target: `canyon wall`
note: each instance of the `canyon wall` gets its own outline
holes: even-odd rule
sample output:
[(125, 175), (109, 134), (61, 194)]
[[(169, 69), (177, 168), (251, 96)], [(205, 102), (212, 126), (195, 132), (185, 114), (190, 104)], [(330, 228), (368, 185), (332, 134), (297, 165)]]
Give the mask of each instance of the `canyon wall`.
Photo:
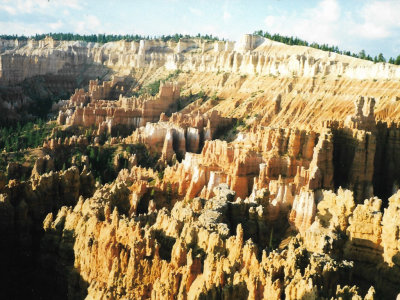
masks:
[(78, 41), (56, 41), (50, 38), (40, 41), (29, 40), (25, 43), (21, 41), (11, 49), (3, 46), (0, 58), (0, 83), (5, 84), (13, 84), (37, 75), (51, 74), (68, 74), (67, 66), (80, 66), (81, 70), (87, 64), (100, 64), (127, 76), (131, 69), (144, 67), (157, 68), (164, 66), (168, 69), (178, 69), (200, 72), (214, 72), (219, 71), (239, 73), (254, 75), (274, 75), (310, 77), (317, 76), (343, 76), (354, 79), (373, 79), (400, 78), (400, 67), (389, 64), (372, 62), (302, 46), (289, 46), (263, 38), (250, 35), (246, 35), (237, 43), (227, 42), (223, 45), (219, 42), (211, 42), (198, 39), (190, 40), (182, 40), (177, 43), (171, 41), (165, 42), (158, 40), (146, 40), (130, 42), (122, 41), (107, 43), (103, 45)]
[[(400, 174), (399, 91), (400, 67), (389, 64), (374, 63), (306, 47), (290, 46), (246, 34), (239, 42), (212, 42), (199, 39), (182, 39), (177, 43), (154, 40), (135, 42), (122, 41), (104, 44), (56, 41), (0, 42), (0, 83), (9, 91), (1, 98), (8, 108), (18, 107), (31, 101), (18, 89), (22, 83), (37, 77), (55, 75), (54, 88), (59, 88), (58, 79), (75, 78), (70, 88), (77, 88), (71, 97), (53, 104), (53, 112), (58, 114), (56, 127), (43, 142), (43, 156), (36, 161), (28, 180), (22, 178), (23, 164), (9, 163), (6, 176), (0, 173), (0, 232), (5, 241), (4, 256), (13, 255), (10, 265), (4, 262), (4, 270), (15, 264), (16, 271), (4, 287), (21, 274), (25, 261), (29, 267), (24, 282), (35, 272), (43, 274), (36, 280), (49, 283), (48, 291), (38, 291), (42, 296), (65, 299), (132, 299), (141, 298), (164, 299), (322, 299), (394, 299), (399, 293), (399, 194)], [(94, 181), (90, 168), (98, 173), (111, 165), (116, 174), (103, 184)], [(113, 153), (95, 170), (93, 165), (101, 161), (95, 150), (105, 149)], [(55, 160), (62, 156), (72, 167), (64, 171), (57, 170)], [(145, 93), (146, 87), (160, 80), (160, 88), (155, 97)], [(84, 81), (88, 81), (87, 89), (77, 87)], [(141, 154), (146, 160), (145, 164), (139, 164)]]
[[(262, 38), (248, 36), (238, 42), (211, 42), (198, 39), (175, 42), (164, 42), (155, 40), (136, 42), (123, 41), (101, 44), (72, 41), (55, 41), (49, 38), (44, 41), (19, 42), (17, 46), (13, 45), (1, 48), (0, 59), (0, 85), (12, 85), (19, 84), (25, 80), (39, 76), (45, 77), (45, 81), (48, 86), (73, 92), (74, 88), (80, 87), (91, 79), (109, 80), (113, 74), (118, 77), (131, 77), (141, 85), (176, 70), (184, 71), (178, 78), (184, 87), (196, 92), (202, 90), (212, 93), (216, 92), (224, 99), (233, 98), (230, 104), (224, 102), (216, 107), (225, 114), (230, 114), (234, 117), (242, 117), (249, 113), (261, 115), (263, 123), (285, 127), (292, 123), (319, 126), (327, 119), (343, 120), (351, 113), (350, 104), (358, 95), (367, 95), (376, 99), (376, 115), (381, 121), (398, 122), (396, 99), (400, 98), (395, 81), (400, 77), (400, 67), (389, 64), (372, 62), (327, 52), (307, 47), (289, 46)], [(13, 101), (3, 100), (3, 107), (16, 105)]]

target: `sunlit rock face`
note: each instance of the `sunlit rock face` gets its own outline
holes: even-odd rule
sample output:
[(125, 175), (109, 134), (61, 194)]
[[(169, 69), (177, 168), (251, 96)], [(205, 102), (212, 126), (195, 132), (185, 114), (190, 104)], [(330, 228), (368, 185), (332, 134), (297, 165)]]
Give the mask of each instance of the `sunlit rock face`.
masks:
[(124, 97), (120, 94), (119, 99), (115, 101), (106, 100), (112, 93), (123, 92), (123, 87), (118, 86), (120, 78), (114, 78), (110, 81), (107, 81), (100, 85), (95, 81), (90, 81), (89, 90), (86, 94), (83, 90), (76, 90), (67, 103), (61, 107), (57, 120), (60, 125), (91, 127), (98, 127), (98, 134), (105, 132), (111, 133), (115, 131), (115, 127), (119, 127), (131, 130), (147, 124), (149, 122), (154, 122), (159, 120), (161, 114), (167, 112), (169, 113), (176, 110), (176, 102), (179, 97), (179, 87), (171, 82), (161, 83), (159, 92), (157, 96)]
[[(19, 294), (29, 298), (35, 293), (50, 299), (317, 299), (395, 299), (400, 292), (400, 241), (399, 232), (400, 136), (398, 111), (400, 68), (391, 64), (375, 63), (306, 47), (290, 46), (246, 34), (239, 42), (182, 39), (178, 42), (153, 40), (134, 42), (123, 41), (101, 44), (46, 40), (24, 42), (0, 41), (0, 84), (12, 89), (0, 95), (0, 105), (15, 113), (32, 101), (14, 87), (40, 75), (55, 89), (69, 85), (67, 78), (74, 78), (70, 96), (51, 105), (54, 127), (39, 148), (26, 150), (30, 154), (41, 153), (31, 161), (7, 161), (5, 170), (0, 172), (0, 236), (4, 241), (0, 254), (14, 258), (4, 264), (4, 270), (15, 270), (4, 284), (9, 298), (15, 298), (16, 277), (29, 284), (31, 273), (40, 274)], [(101, 181), (102, 169), (113, 172), (112, 179)], [(145, 88), (159, 81), (156, 91), (151, 96)], [(100, 164), (100, 153), (113, 153)], [(46, 282), (48, 287), (35, 289), (41, 283)]]
[(77, 41), (56, 41), (49, 37), (40, 41), (1, 41), (0, 70), (0, 79), (3, 84), (13, 84), (30, 77), (52, 73), (57, 74), (68, 73), (68, 68), (82, 67), (86, 64), (101, 64), (113, 70), (118, 70), (121, 74), (128, 75), (131, 69), (147, 67), (156, 68), (163, 66), (169, 69), (180, 69), (200, 72), (211, 71), (239, 72), (251, 75), (276, 75), (310, 77), (316, 76), (339, 75), (354, 79), (369, 79), (400, 78), (400, 68), (391, 64), (375, 63), (306, 47), (296, 46), (292, 47), (257, 36), (245, 35), (237, 42), (211, 42), (198, 39), (181, 39), (178, 43), (155, 40), (145, 40), (138, 42), (131, 42), (121, 41), (102, 44)]

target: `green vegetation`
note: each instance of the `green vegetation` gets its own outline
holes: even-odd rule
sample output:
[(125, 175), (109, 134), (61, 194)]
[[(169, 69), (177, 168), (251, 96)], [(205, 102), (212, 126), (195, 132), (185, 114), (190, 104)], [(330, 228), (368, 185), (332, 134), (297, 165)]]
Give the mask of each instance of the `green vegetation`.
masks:
[(176, 42), (177, 42), (182, 38), (188, 38), (186, 39), (193, 38), (198, 38), (206, 40), (214, 41), (219, 40), (219, 38), (212, 35), (212, 34), (210, 35), (206, 34), (207, 35), (202, 35), (199, 33), (195, 36), (186, 35), (178, 34), (177, 33), (173, 35), (163, 35), (159, 37), (155, 37), (155, 39), (159, 38), (165, 42), (166, 41), (172, 40)]
[[(196, 36), (177, 34), (170, 35), (152, 36), (154, 37), (129, 34), (125, 35), (98, 34), (84, 35), (69, 33), (48, 33), (46, 34), (38, 34), (30, 36), (18, 35), (0, 35), (0, 39), (25, 41), (30, 38), (36, 40), (41, 40), (48, 36), (49, 36), (56, 40), (69, 41), (82, 41), (89, 42), (104, 43), (122, 40), (130, 41), (151, 40), (161, 40), (165, 42), (170, 41), (178, 42), (181, 39), (199, 38), (210, 41), (216, 41), (221, 39), (212, 35), (201, 35), (199, 32)], [(385, 59), (382, 53), (374, 57), (366, 54), (364, 50), (360, 51), (358, 54), (340, 50), (337, 46), (333, 46), (326, 44), (311, 43), (296, 37), (283, 36), (279, 34), (272, 34), (259, 30), (254, 32), (254, 34), (258, 35), (280, 42), (290, 45), (294, 45), (307, 46), (326, 51), (334, 52), (336, 53), (376, 62), (388, 62), (396, 65), (400, 65), (400, 55), (394, 58)]]
[(175, 71), (171, 73), (166, 77), (165, 78), (156, 80), (150, 83), (143, 87), (137, 92), (132, 94), (132, 96), (137, 96), (145, 94), (149, 94), (153, 96), (157, 95), (159, 93), (160, 83), (165, 81), (169, 81), (176, 78), (181, 72), (181, 70), (175, 70)]
[(25, 164), (23, 163), (29, 163), (32, 167), (33, 165), (33, 161), (26, 161), (25, 157), (26, 151), (20, 151), (11, 154), (9, 153), (0, 153), (0, 171), (6, 172), (7, 168), (7, 165), (12, 162)]
[(211, 96), (211, 100), (214, 101), (218, 101), (223, 100), (217, 96), (216, 92)]
[[(326, 44), (321, 45), (314, 42), (310, 43), (297, 37), (293, 37), (283, 36), (279, 34), (271, 34), (265, 31), (259, 30), (254, 32), (254, 34), (279, 42), (289, 45), (307, 46), (325, 51), (327, 51), (349, 56), (366, 60), (372, 61), (376, 63), (379, 62), (386, 62), (386, 59), (381, 52), (378, 56), (372, 57), (364, 52), (366, 50), (361, 50), (358, 54), (340, 50), (337, 46), (333, 46)], [(400, 55), (396, 58), (389, 58), (388, 61), (390, 64), (400, 65)]]
[(160, 157), (160, 153), (150, 153), (149, 151), (144, 144), (131, 144), (133, 145), (128, 145), (125, 150), (130, 154), (136, 154), (138, 165), (145, 168), (151, 168), (155, 169), (158, 161)]
[(248, 128), (244, 119), (237, 119), (234, 123), (233, 122), (229, 128), (225, 128), (222, 130), (219, 129), (215, 135), (220, 139), (229, 142), (233, 141), (236, 137), (240, 130)]
[(140, 94), (149, 94), (153, 96), (157, 95), (159, 92), (159, 91), (161, 80), (157, 80), (153, 82), (144, 87), (139, 93)]
[(30, 38), (36, 40), (41, 40), (48, 36), (49, 36), (56, 40), (69, 41), (80, 41), (91, 42), (104, 43), (122, 40), (131, 41), (135, 41), (155, 39), (159, 39), (165, 42), (168, 41), (173, 41), (178, 42), (182, 38), (201, 38), (201, 39), (214, 41), (215, 40), (219, 40), (219, 38), (212, 35), (201, 35), (200, 33), (195, 36), (178, 34), (169, 35), (153, 36), (155, 37), (128, 34), (124, 35), (98, 34), (84, 35), (69, 33), (48, 33), (46, 34), (39, 34), (33, 35), (28, 37), (23, 35), (22, 36), (16, 35), (0, 35), (0, 39), (11, 40), (16, 40), (24, 41)]
[(113, 160), (115, 155), (116, 149), (115, 147), (108, 147), (88, 146), (87, 148), (75, 147), (68, 151), (68, 150), (60, 156), (56, 157), (55, 162), (55, 166), (57, 170), (65, 170), (72, 166), (72, 161), (75, 160), (74, 165), (76, 165), (82, 169), (81, 158), (84, 155), (88, 156), (89, 160), (89, 169), (92, 173), (96, 180), (102, 183), (110, 182), (116, 178), (117, 173), (113, 165)]
[(46, 78), (43, 76), (36, 76), (34, 77), (25, 79), (20, 85), (23, 90), (23, 94), (29, 96), (33, 100), (29, 108), (29, 113), (39, 118), (45, 119), (50, 111), (53, 103), (54, 103), (61, 99), (68, 99), (72, 93), (65, 90), (59, 89), (55, 91), (50, 88)]
[(3, 149), (7, 152), (13, 152), (29, 148), (35, 148), (41, 146), (46, 138), (51, 132), (55, 125), (54, 123), (46, 123), (42, 120), (38, 119), (35, 123), (29, 122), (24, 125), (18, 123), (14, 126), (2, 127), (0, 129), (0, 149)]
[(172, 187), (171, 183), (168, 183), (167, 185), (166, 196), (166, 200), (169, 205), (171, 204), (173, 198), (173, 194)]
[[(90, 145), (86, 147), (75, 147), (69, 150), (65, 149), (61, 155), (56, 156), (55, 163), (56, 170), (65, 170), (72, 166), (72, 162), (82, 169), (81, 158), (84, 155), (88, 157), (89, 161), (89, 169), (93, 174), (97, 181), (103, 184), (108, 183), (114, 180), (118, 174), (119, 170), (114, 164), (115, 156), (119, 153), (124, 150), (131, 155), (136, 154), (138, 165), (148, 168), (156, 168), (157, 163), (160, 156), (159, 154), (151, 154), (144, 144), (134, 144), (128, 145), (125, 149), (121, 149), (117, 146), (94, 146)], [(128, 164), (128, 160), (121, 155), (117, 164), (123, 168), (127, 168)]]
[(235, 124), (233, 128), (235, 130), (237, 130), (238, 127), (245, 126), (245, 121), (242, 119), (238, 119)]
[(110, 182), (115, 179), (116, 175), (117, 175), (113, 165), (113, 160), (115, 153), (115, 148), (109, 147), (98, 147), (88, 146), (87, 151), (89, 159), (90, 169), (93, 173), (96, 180), (102, 183)]
[(192, 95), (191, 91), (189, 95), (182, 96), (179, 98), (177, 110), (179, 111), (181, 110), (190, 104), (200, 99), (203, 99), (203, 101), (207, 101), (208, 98), (204, 91), (201, 91)]
[[(2, 96), (15, 98), (15, 95), (14, 95), (16, 88), (22, 90), (20, 95), (14, 100), (20, 99), (22, 100), (21, 96), (30, 98), (33, 101), (29, 101), (24, 105), (16, 109), (20, 118), (19, 120), (22, 125), (29, 121), (33, 121), (38, 118), (42, 119), (46, 119), (51, 110), (53, 104), (60, 99), (68, 99), (72, 92), (61, 89), (57, 89), (51, 88), (45, 76), (40, 75), (29, 78), (28, 78), (14, 86), (0, 86), (0, 93)], [(11, 125), (16, 126), (17, 122), (14, 115), (9, 115), (1, 110), (0, 117), (0, 127), (9, 126)]]

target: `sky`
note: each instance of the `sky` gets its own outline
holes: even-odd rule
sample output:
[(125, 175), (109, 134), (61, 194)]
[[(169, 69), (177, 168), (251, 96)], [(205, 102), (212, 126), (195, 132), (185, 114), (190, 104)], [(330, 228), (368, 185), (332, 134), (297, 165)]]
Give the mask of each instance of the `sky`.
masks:
[(386, 58), (397, 57), (400, 53), (400, 0), (245, 0), (116, 0), (112, 1), (90, 0), (0, 0), (0, 34), (16, 34), (33, 35), (37, 33), (60, 32), (68, 32), (84, 34), (100, 33), (113, 34), (135, 34), (155, 36), (178, 33), (196, 35), (197, 33), (210, 34), (230, 40), (238, 40), (243, 34), (261, 30), (291, 36), (296, 36), (309, 42), (326, 43), (337, 46), (342, 50), (347, 50), (357, 53), (363, 49), (369, 54), (373, 56), (383, 53)]

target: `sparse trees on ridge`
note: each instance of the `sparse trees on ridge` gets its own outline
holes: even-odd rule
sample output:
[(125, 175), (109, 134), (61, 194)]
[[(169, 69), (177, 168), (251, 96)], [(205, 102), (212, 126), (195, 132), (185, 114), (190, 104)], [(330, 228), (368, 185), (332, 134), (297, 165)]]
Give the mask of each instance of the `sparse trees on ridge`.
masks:
[(155, 39), (160, 39), (165, 42), (171, 40), (177, 42), (182, 38), (200, 38), (206, 40), (219, 40), (219, 38), (212, 35), (202, 35), (199, 33), (195, 36), (178, 34), (170, 35), (152, 36), (154, 37), (146, 36), (129, 34), (123, 35), (101, 34), (82, 35), (78, 34), (68, 33), (48, 33), (46, 34), (39, 34), (33, 35), (29, 37), (22, 35), (23, 36), (13, 35), (0, 35), (0, 39), (11, 40), (15, 40), (15, 39), (23, 41), (29, 38), (36, 40), (41, 40), (48, 36), (52, 37), (54, 40), (71, 41), (80, 41), (100, 43), (104, 43), (122, 40), (131, 41), (135, 41)]
[[(381, 62), (386, 62), (386, 60), (382, 53), (381, 53), (373, 58), (365, 53), (365, 50), (361, 50), (358, 54), (340, 50), (337, 46), (331, 46), (327, 44), (323, 44), (321, 45), (315, 42), (311, 43), (293, 36), (289, 37), (287, 36), (283, 36), (279, 34), (271, 34), (265, 31), (259, 30), (254, 32), (254, 34), (279, 42), (289, 45), (307, 46), (325, 51), (328, 51), (340, 54), (371, 61), (376, 62), (374, 63)], [(400, 54), (396, 59), (392, 58), (389, 58), (388, 62), (396, 65), (400, 65)]]
[[(220, 40), (219, 38), (209, 34), (202, 35), (199, 33), (195, 36), (179, 34), (155, 36), (145, 36), (129, 34), (123, 35), (99, 34), (83, 35), (71, 33), (48, 33), (46, 34), (38, 34), (29, 37), (22, 35), (23, 36), (15, 35), (0, 35), (0, 39), (11, 40), (26, 40), (30, 38), (35, 40), (39, 40), (43, 39), (47, 36), (49, 36), (56, 40), (69, 41), (80, 41), (100, 43), (104, 43), (122, 40), (131, 41), (135, 41), (155, 39), (161, 40), (165, 42), (170, 41), (178, 42), (181, 38), (198, 38), (210, 41), (215, 41)], [(382, 53), (381, 53), (373, 58), (365, 53), (365, 50), (361, 50), (358, 54), (347, 51), (340, 50), (337, 46), (333, 46), (326, 44), (310, 43), (297, 37), (290, 37), (277, 34), (271, 34), (265, 31), (259, 30), (253, 33), (253, 34), (265, 37), (269, 39), (289, 45), (294, 45), (305, 46), (349, 56), (375, 62), (386, 62), (397, 65), (400, 65), (400, 54), (396, 59), (391, 57), (387, 61), (384, 57)]]

